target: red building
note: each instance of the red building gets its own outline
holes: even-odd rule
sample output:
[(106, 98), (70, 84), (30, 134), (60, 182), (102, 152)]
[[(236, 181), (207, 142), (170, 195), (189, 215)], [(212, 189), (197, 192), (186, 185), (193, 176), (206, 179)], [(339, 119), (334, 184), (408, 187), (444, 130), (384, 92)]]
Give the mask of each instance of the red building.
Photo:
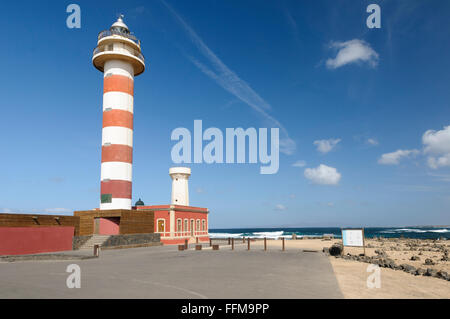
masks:
[(207, 208), (177, 205), (159, 205), (145, 206), (142, 202), (138, 202), (136, 207), (132, 207), (137, 210), (149, 210), (154, 212), (155, 223), (155, 233), (160, 233), (162, 243), (167, 244), (180, 244), (188, 240), (189, 243), (204, 242), (209, 241), (208, 230), (208, 216), (209, 212)]

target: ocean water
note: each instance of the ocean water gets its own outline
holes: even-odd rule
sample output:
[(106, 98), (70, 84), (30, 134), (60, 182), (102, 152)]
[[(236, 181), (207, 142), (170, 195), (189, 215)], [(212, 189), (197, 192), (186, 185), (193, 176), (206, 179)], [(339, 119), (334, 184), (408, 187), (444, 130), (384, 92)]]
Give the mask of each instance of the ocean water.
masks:
[[(281, 238), (291, 238), (294, 233), (299, 237), (306, 236), (321, 236), (325, 234), (333, 234), (337, 238), (341, 238), (341, 228), (244, 228), (240, 229), (210, 229), (209, 232), (211, 238), (231, 238), (229, 237), (239, 238), (243, 237), (276, 239)], [(436, 228), (432, 227), (410, 227), (406, 228), (402, 227), (390, 228), (387, 227), (383, 228), (364, 228), (364, 234), (366, 238), (380, 237), (381, 236), (385, 238), (398, 238), (402, 237), (406, 238), (427, 239), (434, 239), (445, 238), (450, 241), (450, 227), (440, 227)]]

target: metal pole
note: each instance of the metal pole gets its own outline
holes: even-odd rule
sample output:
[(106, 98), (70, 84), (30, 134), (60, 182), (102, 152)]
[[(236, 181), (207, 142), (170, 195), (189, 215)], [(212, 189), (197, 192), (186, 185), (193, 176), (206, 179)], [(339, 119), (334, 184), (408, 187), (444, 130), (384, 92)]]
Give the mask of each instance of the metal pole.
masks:
[(250, 240), (251, 239), (247, 238), (248, 248), (249, 251), (250, 249)]
[(93, 252), (95, 257), (99, 257), (99, 253), (100, 249), (98, 248), (101, 246), (97, 245), (94, 245), (94, 252)]
[(232, 244), (231, 243), (231, 240), (229, 236), (228, 241), (228, 245)]
[(285, 239), (283, 236), (282, 241), (282, 251), (285, 251)]
[(234, 238), (232, 238), (231, 241), (231, 249), (234, 250)]
[(264, 249), (266, 252), (267, 248), (267, 239), (268, 238), (264, 237)]

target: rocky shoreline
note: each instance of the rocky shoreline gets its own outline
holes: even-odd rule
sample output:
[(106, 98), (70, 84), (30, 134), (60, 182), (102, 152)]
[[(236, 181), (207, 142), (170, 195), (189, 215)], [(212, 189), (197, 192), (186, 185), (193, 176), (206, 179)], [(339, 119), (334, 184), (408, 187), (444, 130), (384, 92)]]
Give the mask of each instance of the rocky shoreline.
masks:
[(334, 243), (331, 247), (322, 249), (327, 254), (339, 258), (373, 264), (377, 265), (381, 267), (405, 272), (417, 276), (425, 276), (437, 278), (450, 281), (450, 274), (445, 269), (449, 264), (449, 241), (409, 239), (387, 239), (379, 238), (370, 240), (365, 247), (369, 254), (358, 254), (347, 252), (348, 248), (344, 248), (341, 243)]

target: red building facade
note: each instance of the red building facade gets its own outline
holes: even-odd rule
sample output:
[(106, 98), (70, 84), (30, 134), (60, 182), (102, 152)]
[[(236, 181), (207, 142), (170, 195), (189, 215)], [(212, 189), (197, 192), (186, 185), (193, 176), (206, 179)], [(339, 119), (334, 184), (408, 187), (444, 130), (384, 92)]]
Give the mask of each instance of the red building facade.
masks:
[(187, 239), (189, 243), (209, 242), (208, 229), (208, 218), (209, 210), (206, 208), (176, 205), (153, 205), (151, 206), (138, 206), (134, 208), (137, 210), (149, 210), (154, 211), (155, 217), (155, 233), (160, 233), (162, 243), (167, 244), (183, 244)]

